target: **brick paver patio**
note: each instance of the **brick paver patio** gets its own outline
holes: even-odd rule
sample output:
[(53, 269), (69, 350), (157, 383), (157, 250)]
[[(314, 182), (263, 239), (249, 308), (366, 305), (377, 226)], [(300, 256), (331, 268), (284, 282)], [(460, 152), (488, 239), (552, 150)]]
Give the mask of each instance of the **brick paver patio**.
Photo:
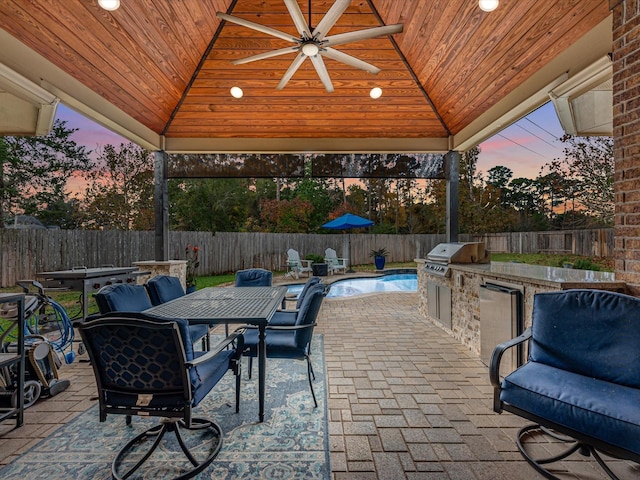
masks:
[[(320, 312), (318, 332), (324, 334), (329, 396), (329, 413), (332, 469), (334, 480), (393, 479), (525, 480), (542, 478), (520, 456), (514, 442), (516, 431), (525, 421), (509, 414), (497, 415), (491, 409), (492, 395), (487, 368), (477, 357), (443, 331), (420, 316), (417, 310), (417, 293), (386, 293), (345, 299), (326, 299)], [(89, 407), (95, 394), (94, 379), (88, 363), (76, 361), (72, 366), (62, 366), (62, 376), (72, 379), (71, 388), (56, 397), (38, 403), (25, 412), (25, 426), (13, 431), (9, 421), (0, 424), (0, 465), (6, 464), (76, 415)], [(563, 463), (557, 474), (562, 479), (599, 480), (605, 478), (593, 460), (573, 455), (575, 460)], [(640, 478), (640, 466), (616, 461), (614, 469), (621, 479)]]

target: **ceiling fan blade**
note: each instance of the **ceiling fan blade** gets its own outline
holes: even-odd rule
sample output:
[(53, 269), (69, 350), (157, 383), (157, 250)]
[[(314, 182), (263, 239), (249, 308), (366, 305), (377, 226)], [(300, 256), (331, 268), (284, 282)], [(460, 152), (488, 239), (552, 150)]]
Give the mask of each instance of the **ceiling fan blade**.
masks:
[(239, 65), (248, 63), (273, 57), (295, 52), (299, 50), (299, 46), (293, 46), (275, 50), (266, 52), (240, 59), (230, 62), (234, 65)]
[(293, 61), (288, 69), (283, 76), (276, 88), (278, 90), (282, 90), (307, 57), (301, 51)]
[(283, 0), (295, 25), (302, 38), (311, 39), (311, 32), (302, 12), (298, 4), (297, 0)]
[(247, 20), (220, 12), (216, 12), (216, 16), (226, 21), (240, 25), (284, 40), (296, 43), (299, 43), (300, 39), (290, 34)]
[(327, 48), (322, 50), (322, 54), (332, 59), (343, 63), (369, 72), (373, 74), (378, 74), (381, 70), (381, 69), (373, 65), (352, 56), (331, 48)]
[(325, 65), (321, 55), (316, 55), (314, 56), (308, 58), (310, 58), (319, 77), (325, 88), (328, 93), (332, 93), (334, 90), (334, 88)]
[(350, 4), (352, 0), (336, 0), (312, 32), (313, 37), (318, 40), (322, 40), (337, 21)]
[(368, 29), (344, 33), (330, 36), (325, 38), (323, 42), (323, 46), (334, 46), (348, 43), (377, 37), (385, 35), (389, 35), (402, 32), (403, 28), (403, 24), (396, 24), (392, 25), (375, 27)]

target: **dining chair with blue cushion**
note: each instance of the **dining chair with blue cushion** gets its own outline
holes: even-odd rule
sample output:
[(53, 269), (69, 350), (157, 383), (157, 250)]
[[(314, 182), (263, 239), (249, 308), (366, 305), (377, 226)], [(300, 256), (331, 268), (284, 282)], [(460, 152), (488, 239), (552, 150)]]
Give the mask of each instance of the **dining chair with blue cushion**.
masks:
[[(97, 384), (100, 422), (106, 421), (108, 414), (162, 417), (162, 421), (136, 436), (119, 450), (112, 463), (112, 475), (114, 479), (123, 479), (145, 468), (145, 463), (159, 447), (169, 457), (162, 467), (175, 472), (175, 478), (188, 479), (203, 471), (217, 455), (222, 445), (222, 430), (213, 420), (193, 417), (193, 410), (230, 369), (236, 375), (235, 410), (239, 412), (240, 390), (240, 358), (243, 347), (243, 331), (236, 331), (210, 352), (197, 352), (193, 349), (187, 320), (158, 318), (138, 313), (114, 313), (92, 318), (78, 325), (78, 329), (88, 352)], [(156, 466), (147, 467), (140, 477), (146, 477)]]
[[(108, 285), (100, 289), (94, 296), (100, 312), (102, 314), (113, 312), (141, 312), (154, 306), (145, 286), (124, 283)], [(209, 328), (207, 325), (190, 325), (189, 329), (191, 333), (190, 337), (195, 341), (202, 340), (203, 349), (207, 350), (209, 346), (208, 340)]]
[(272, 279), (273, 275), (271, 271), (259, 268), (253, 268), (238, 271), (236, 272), (235, 285), (237, 287), (272, 286)]
[(145, 285), (153, 306), (162, 304), (185, 295), (185, 291), (178, 277), (166, 275), (158, 275), (148, 280)]
[[(314, 402), (315, 407), (318, 407), (312, 381), (315, 377), (311, 361), (311, 343), (313, 330), (316, 325), (316, 319), (326, 293), (325, 285), (317, 284), (310, 287), (303, 301), (294, 325), (266, 325), (266, 358), (273, 358), (297, 360), (306, 360), (309, 384)], [(258, 332), (257, 327), (247, 326), (244, 335), (244, 342), (245, 348), (242, 355), (249, 357), (249, 378), (251, 378), (252, 359), (258, 355)]]
[[(316, 285), (321, 285), (324, 289), (324, 296), (328, 294), (331, 285), (321, 283), (318, 277), (311, 277), (304, 286), (297, 299), (296, 308), (287, 310), (277, 310), (269, 321), (269, 325), (276, 326), (288, 326), (295, 325), (300, 315), (305, 315), (307, 310), (309, 307), (309, 299), (305, 300), (312, 287)], [(314, 279), (318, 279), (318, 281), (313, 281)]]

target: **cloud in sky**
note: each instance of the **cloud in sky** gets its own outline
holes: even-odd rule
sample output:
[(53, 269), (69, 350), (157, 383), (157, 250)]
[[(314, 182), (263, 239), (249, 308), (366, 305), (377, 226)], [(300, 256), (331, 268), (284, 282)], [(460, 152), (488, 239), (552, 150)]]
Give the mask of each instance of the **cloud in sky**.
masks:
[[(514, 177), (536, 178), (544, 164), (563, 156), (561, 143), (558, 139), (564, 134), (552, 104), (549, 102), (509, 127), (480, 144), (480, 152), (477, 169), (485, 175), (490, 168), (497, 166), (506, 166), (514, 172)], [(57, 118), (67, 121), (69, 127), (78, 129), (73, 136), (73, 140), (93, 151), (107, 144), (117, 145), (128, 142), (128, 140), (99, 125), (65, 106), (58, 106)]]
[(550, 162), (554, 159), (563, 157), (563, 146), (559, 139), (564, 133), (552, 104), (549, 102), (512, 125), (480, 144), (481, 151), (478, 162), (478, 170), (485, 174), (491, 168), (495, 166), (506, 166), (514, 172), (514, 178), (520, 177), (533, 178), (537, 177), (543, 165)]

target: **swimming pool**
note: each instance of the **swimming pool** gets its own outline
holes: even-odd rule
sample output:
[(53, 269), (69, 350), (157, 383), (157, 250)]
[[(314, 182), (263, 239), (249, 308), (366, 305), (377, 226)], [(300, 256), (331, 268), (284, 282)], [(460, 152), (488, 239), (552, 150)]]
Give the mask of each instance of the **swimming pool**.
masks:
[[(327, 297), (347, 297), (379, 292), (417, 292), (417, 274), (405, 273), (400, 274), (392, 274), (375, 277), (364, 277), (339, 280), (331, 283), (331, 288)], [(298, 294), (302, 289), (304, 285), (292, 285), (288, 287), (288, 292)]]

